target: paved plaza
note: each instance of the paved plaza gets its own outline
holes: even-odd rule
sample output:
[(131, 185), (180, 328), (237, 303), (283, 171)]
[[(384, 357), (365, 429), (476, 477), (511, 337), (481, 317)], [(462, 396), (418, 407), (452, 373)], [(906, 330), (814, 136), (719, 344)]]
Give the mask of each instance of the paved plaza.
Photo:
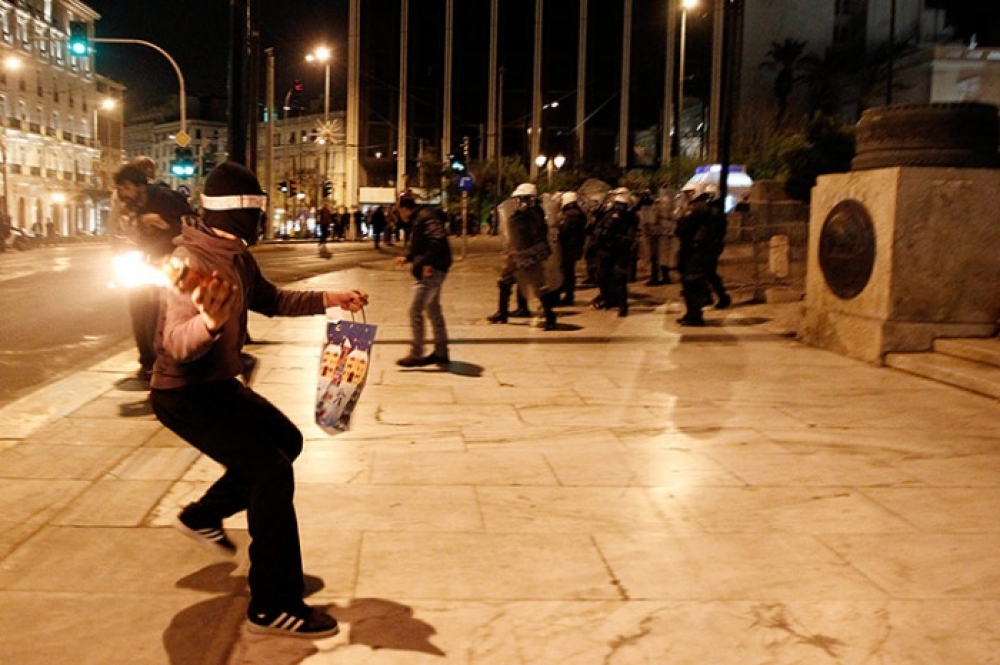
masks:
[(331, 437), (311, 423), (324, 318), (251, 319), (256, 389), (288, 413), (306, 435), (305, 451), (296, 463), (297, 503), (311, 603), (328, 606), (341, 623), (341, 635), (323, 640), (259, 637), (244, 632), (248, 540), (242, 518), (226, 523), (240, 549), (234, 560), (215, 558), (169, 527), (178, 508), (199, 495), (218, 474), (219, 468), (158, 424), (123, 380), (137, 368), (132, 348), (0, 410), (0, 663), (7, 665), (354, 665), (459, 663), (481, 665), (1000, 664), (1000, 405), (994, 400), (803, 345), (793, 338), (801, 304), (738, 306), (705, 314), (710, 326), (681, 329), (678, 286), (635, 286), (628, 318), (583, 306), (594, 291), (581, 291), (578, 306), (560, 309), (559, 330), (546, 333), (525, 319), (494, 326), (484, 320), (496, 307), (496, 257), (474, 255), (456, 264), (442, 295), (452, 342), (450, 369), (399, 369), (393, 361), (407, 353), (410, 275), (385, 260), (304, 281), (311, 288), (362, 287), (372, 295), (366, 318), (379, 326), (371, 373), (349, 432)]

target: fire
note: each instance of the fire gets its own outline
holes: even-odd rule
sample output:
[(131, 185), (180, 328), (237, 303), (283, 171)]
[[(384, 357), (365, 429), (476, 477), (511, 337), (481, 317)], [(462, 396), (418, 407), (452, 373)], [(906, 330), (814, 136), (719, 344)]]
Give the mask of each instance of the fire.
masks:
[(142, 252), (134, 251), (114, 256), (112, 262), (115, 277), (109, 284), (109, 288), (130, 288), (147, 285), (162, 286), (168, 286), (170, 282), (162, 269), (150, 264), (145, 260)]

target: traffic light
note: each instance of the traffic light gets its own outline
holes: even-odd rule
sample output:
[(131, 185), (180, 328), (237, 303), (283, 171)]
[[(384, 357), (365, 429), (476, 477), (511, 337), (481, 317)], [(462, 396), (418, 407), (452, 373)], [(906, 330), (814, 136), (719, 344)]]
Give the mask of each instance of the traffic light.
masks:
[(457, 172), (464, 172), (466, 168), (463, 155), (460, 153), (454, 153), (449, 156), (449, 161), (452, 171)]
[(170, 171), (173, 176), (184, 179), (194, 176), (196, 172), (196, 167), (192, 151), (188, 148), (176, 148), (174, 158), (170, 163)]
[(280, 181), (278, 184), (278, 188), (281, 193), (287, 194), (289, 191), (289, 186), (287, 181)]
[(292, 196), (297, 196), (298, 192), (298, 183), (294, 180), (290, 180), (288, 183), (288, 193)]
[(71, 54), (75, 56), (84, 56), (88, 54), (90, 50), (90, 44), (87, 27), (87, 23), (83, 21), (69, 21), (69, 49)]
[(323, 181), (322, 186), (323, 198), (329, 198), (332, 192), (332, 183), (329, 179)]

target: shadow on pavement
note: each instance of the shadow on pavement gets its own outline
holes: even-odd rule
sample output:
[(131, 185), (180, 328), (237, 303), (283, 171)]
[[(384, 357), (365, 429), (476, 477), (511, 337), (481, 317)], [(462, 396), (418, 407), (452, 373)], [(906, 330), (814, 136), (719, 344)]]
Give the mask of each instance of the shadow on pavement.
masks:
[(329, 606), (329, 612), (340, 622), (350, 624), (350, 644), (366, 645), (374, 650), (387, 649), (424, 653), (439, 656), (446, 656), (445, 652), (430, 642), (430, 638), (436, 634), (436, 629), (428, 623), (415, 618), (411, 607), (392, 601), (374, 598), (353, 599), (347, 606), (343, 607), (333, 604)]

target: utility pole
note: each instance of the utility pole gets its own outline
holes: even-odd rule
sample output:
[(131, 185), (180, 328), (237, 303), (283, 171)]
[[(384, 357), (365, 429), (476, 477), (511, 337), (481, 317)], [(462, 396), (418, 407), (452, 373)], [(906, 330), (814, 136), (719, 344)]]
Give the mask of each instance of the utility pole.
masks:
[(624, 7), (621, 85), (620, 114), (619, 123), (619, 146), (618, 165), (623, 171), (627, 168), (630, 149), (629, 133), (630, 91), (631, 44), (632, 16), (632, 0), (625, 0)]
[(678, 0), (667, 0), (666, 32), (665, 39), (666, 50), (665, 59), (664, 99), (661, 138), (661, 165), (669, 165), (677, 152), (671, 130), (674, 125), (674, 83), (676, 55), (676, 41)]
[(583, 163), (585, 158), (585, 140), (586, 92), (587, 52), (588, 12), (588, 0), (580, 0), (580, 20), (578, 36), (577, 75), (576, 120), (575, 126), (576, 148), (575, 162), (579, 165)]
[(486, 151), (485, 160), (492, 161), (497, 153), (498, 133), (497, 107), (498, 43), (499, 15), (499, 0), (491, 0), (490, 37), (489, 58), (488, 107)]
[(538, 174), (538, 167), (535, 160), (541, 151), (541, 130), (542, 97), (541, 90), (542, 61), (543, 21), (543, 0), (535, 0), (534, 62), (531, 125), (530, 147), (529, 152), (530, 177), (531, 181), (536, 181)]
[[(449, 157), (451, 153), (452, 105), (452, 79), (454, 26), (453, 22), (454, 14), (454, 0), (447, 0), (446, 5), (445, 27), (443, 99), (443, 117), (441, 151), (439, 158), (444, 166), (441, 172), (447, 174), (449, 170)], [(447, 212), (448, 206), (448, 187), (449, 175), (443, 175), (441, 179), (441, 208)]]
[(407, 123), (408, 111), (407, 107), (408, 87), (408, 69), (407, 65), (408, 47), (409, 0), (401, 0), (400, 9), (400, 47), (398, 115), (397, 130), (397, 191), (401, 192), (408, 188), (406, 163), (407, 159)]
[(359, 178), (360, 104), (360, 0), (351, 0), (349, 8), (349, 18), (348, 41), (350, 48), (348, 63), (346, 126), (346, 144), (345, 148), (347, 189), (346, 198), (350, 206), (358, 206)]
[(274, 166), (274, 148), (275, 112), (274, 104), (275, 96), (275, 60), (273, 47), (269, 47), (265, 49), (266, 57), (266, 133), (265, 150), (266, 172), (267, 212), (267, 217), (265, 227), (265, 239), (274, 239), (273, 221), (274, 217), (275, 181)]
[(230, 0), (230, 48), (228, 72), (228, 154), (230, 159), (246, 166), (249, 162), (248, 156), (247, 108), (249, 80), (248, 67), (250, 36), (250, 11), (249, 0)]

